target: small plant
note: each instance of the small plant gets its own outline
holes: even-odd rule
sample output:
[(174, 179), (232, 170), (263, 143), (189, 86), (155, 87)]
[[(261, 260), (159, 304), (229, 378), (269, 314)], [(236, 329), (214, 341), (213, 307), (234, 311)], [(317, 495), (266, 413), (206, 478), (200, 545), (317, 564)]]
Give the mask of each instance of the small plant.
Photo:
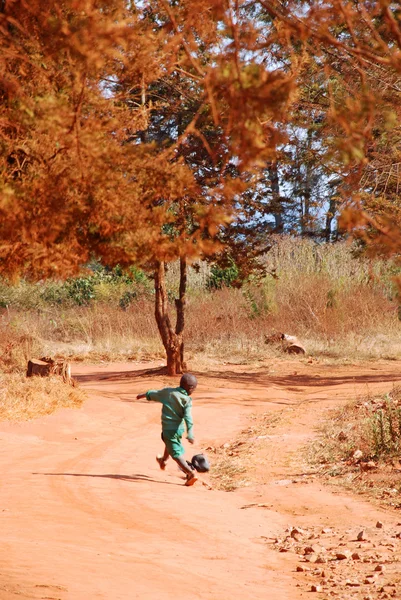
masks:
[(87, 306), (95, 297), (95, 293), (93, 281), (91, 277), (86, 278), (80, 278), (68, 280), (65, 284), (68, 298), (76, 304), (80, 306)]
[(401, 407), (398, 405), (400, 390), (396, 390), (393, 394), (387, 394), (382, 408), (373, 414), (370, 425), (373, 439), (375, 456), (379, 458), (396, 455), (400, 452), (401, 446)]
[(247, 286), (242, 293), (246, 301), (246, 305), (251, 319), (255, 319), (262, 316), (267, 315), (273, 311), (273, 301), (269, 293), (269, 287), (265, 285), (261, 286)]
[(326, 307), (330, 309), (336, 308), (337, 304), (337, 302), (336, 291), (332, 289), (329, 289), (327, 293), (327, 298)]
[(208, 285), (209, 289), (220, 289), (224, 287), (231, 287), (238, 277), (239, 273), (238, 267), (231, 258), (227, 267), (223, 267), (215, 263), (211, 268)]
[(121, 297), (119, 301), (119, 305), (122, 310), (126, 310), (130, 306), (133, 301), (137, 299), (138, 295), (136, 291), (126, 291)]

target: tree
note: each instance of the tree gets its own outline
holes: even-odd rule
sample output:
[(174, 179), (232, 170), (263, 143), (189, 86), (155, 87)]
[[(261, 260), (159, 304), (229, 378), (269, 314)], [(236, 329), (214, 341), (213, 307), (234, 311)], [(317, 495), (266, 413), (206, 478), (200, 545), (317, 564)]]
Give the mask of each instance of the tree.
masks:
[[(47, 2), (45, 8), (37, 1), (4, 1), (0, 7), (0, 195), (0, 274), (36, 278), (73, 275), (94, 254), (107, 264), (142, 265), (155, 273), (156, 317), (172, 373), (182, 370), (186, 268), (189, 261), (200, 256), (209, 256), (224, 246), (234, 254), (243, 272), (268, 244), (268, 232), (293, 227), (308, 235), (320, 233), (330, 240), (331, 221), (340, 202), (350, 204), (343, 221), (349, 226), (369, 224), (369, 239), (383, 241), (387, 234), (392, 253), (401, 246), (399, 233), (388, 215), (398, 207), (398, 133), (391, 125), (399, 117), (398, 87), (401, 41), (398, 8), (384, 2), (333, 0), (326, 2), (285, 2), (217, 0), (159, 0), (127, 3), (122, 0)], [(180, 259), (181, 279), (176, 326), (172, 327), (164, 282), (164, 263)], [(322, 194), (329, 205), (325, 225), (317, 227)], [(360, 208), (371, 208), (379, 217), (364, 216)], [(302, 206), (301, 221), (293, 219), (297, 206)], [(381, 173), (376, 185), (369, 172)], [(384, 161), (390, 147), (393, 155), (389, 164)]]
[[(64, 3), (48, 2), (45, 9), (36, 2), (4, 2), (1, 17), (1, 103), (2, 143), (0, 254), (0, 270), (4, 275), (37, 278), (74, 274), (92, 253), (108, 263), (152, 265), (155, 270), (157, 321), (167, 351), (169, 373), (182, 369), (186, 261), (216, 249), (216, 235), (236, 206), (236, 195), (244, 188), (243, 172), (252, 168), (257, 160), (273, 157), (278, 132), (270, 120), (283, 113), (293, 90), (293, 72), (266, 67), (257, 61), (257, 29), (241, 17), (242, 5), (222, 4), (207, 0), (198, 3), (166, 1), (148, 3), (102, 2), (70, 0)], [(187, 117), (183, 110), (176, 112), (179, 134), (169, 139), (152, 135), (151, 118), (159, 119), (167, 99), (167, 115), (174, 115), (178, 95), (155, 102), (162, 85), (175, 86), (178, 78), (196, 96)], [(182, 269), (177, 325), (173, 330), (167, 312), (167, 302), (163, 280), (164, 263), (179, 257)], [(236, 163), (232, 173), (227, 165)]]
[[(230, 216), (235, 219), (244, 212), (241, 193), (252, 179), (248, 172), (263, 153), (273, 156), (278, 133), (268, 120), (268, 130), (262, 124), (271, 113), (280, 114), (291, 90), (291, 74), (275, 70), (273, 74), (243, 53), (248, 47), (241, 39), (244, 31), (249, 37), (253, 24), (241, 19), (241, 8), (234, 9), (229, 5), (217, 7), (215, 3), (205, 2), (198, 5), (195, 14), (190, 3), (161, 2), (145, 5), (143, 16), (155, 37), (163, 39), (170, 52), (160, 53), (158, 63), (161, 67), (161, 77), (149, 80), (148, 73), (139, 74), (128, 64), (124, 66), (113, 86), (113, 92), (135, 111), (140, 105), (147, 113), (146, 125), (140, 131), (129, 131), (125, 144), (152, 145), (160, 154), (167, 153), (171, 158), (171, 164), (181, 161), (192, 175), (197, 191), (194, 195), (188, 192), (170, 208), (171, 225), (165, 232), (177, 251), (177, 234), (187, 241), (184, 252), (182, 248), (175, 255), (180, 261), (180, 291), (175, 303), (177, 315), (175, 328), (171, 322), (164, 279), (164, 263), (174, 257), (159, 252), (148, 265), (154, 271), (156, 304), (155, 308), (156, 320), (167, 355), (167, 366), (170, 373), (183, 370), (183, 338), (187, 265), (189, 256), (207, 256), (218, 248), (217, 242), (226, 242), (227, 223)], [(215, 220), (205, 228), (199, 217), (207, 213), (209, 220)], [(236, 259), (239, 259), (239, 239), (237, 235)], [(167, 205), (163, 196), (159, 202), (161, 207)]]

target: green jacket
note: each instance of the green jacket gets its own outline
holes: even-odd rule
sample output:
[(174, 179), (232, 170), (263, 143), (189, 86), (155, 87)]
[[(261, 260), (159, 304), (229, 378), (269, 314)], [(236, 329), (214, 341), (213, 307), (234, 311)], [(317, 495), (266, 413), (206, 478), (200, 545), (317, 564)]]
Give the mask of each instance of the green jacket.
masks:
[(187, 435), (188, 439), (193, 439), (192, 399), (182, 387), (176, 388), (167, 388), (157, 391), (150, 390), (146, 394), (147, 400), (163, 403), (161, 419), (162, 425), (162, 430), (167, 432), (176, 431), (181, 434), (184, 433), (184, 421), (187, 429)]

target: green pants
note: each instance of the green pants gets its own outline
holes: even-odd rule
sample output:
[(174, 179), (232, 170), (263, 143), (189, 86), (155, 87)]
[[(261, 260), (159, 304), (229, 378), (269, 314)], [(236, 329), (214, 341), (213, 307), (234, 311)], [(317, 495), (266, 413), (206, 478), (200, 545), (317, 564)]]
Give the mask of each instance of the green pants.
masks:
[(172, 458), (178, 458), (184, 454), (185, 450), (183, 446), (181, 441), (183, 432), (179, 430), (174, 430), (170, 431), (163, 431), (161, 435), (162, 439), (167, 447), (168, 452)]

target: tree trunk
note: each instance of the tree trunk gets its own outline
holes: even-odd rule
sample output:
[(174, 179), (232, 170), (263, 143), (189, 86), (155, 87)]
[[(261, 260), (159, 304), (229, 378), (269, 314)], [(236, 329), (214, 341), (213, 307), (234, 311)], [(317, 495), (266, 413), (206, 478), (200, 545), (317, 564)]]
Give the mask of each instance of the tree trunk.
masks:
[(324, 233), (326, 243), (327, 242), (331, 242), (332, 240), (332, 236), (331, 225), (336, 213), (336, 206), (337, 202), (335, 198), (331, 197), (330, 199), (329, 206), (328, 210), (326, 214), (326, 221)]
[(184, 359), (184, 351), (183, 334), (185, 322), (185, 308), (187, 277), (187, 265), (186, 258), (182, 257), (180, 260), (180, 276), (179, 297), (175, 302), (177, 317), (175, 330), (172, 326), (168, 311), (168, 299), (165, 278), (165, 266), (164, 262), (158, 262), (155, 271), (155, 315), (158, 328), (167, 357), (167, 371), (169, 375), (176, 375), (182, 373), (185, 368)]
[(268, 170), (272, 193), (272, 204), (273, 214), (275, 221), (275, 233), (283, 233), (284, 228), (283, 211), (283, 207), (280, 198), (280, 191), (278, 170), (276, 161), (268, 165)]
[(301, 198), (301, 231), (302, 235), (311, 235), (313, 232), (313, 221), (310, 214), (311, 208), (312, 191), (313, 183), (312, 185), (313, 167), (309, 159), (312, 146), (312, 137), (313, 133), (311, 129), (309, 129), (307, 135), (307, 140), (306, 151), (307, 151), (305, 163), (305, 173), (303, 190)]
[(177, 315), (175, 332), (179, 344), (180, 358), (180, 363), (181, 369), (185, 370), (186, 368), (184, 361), (184, 345), (183, 336), (185, 324), (186, 291), (187, 285), (187, 264), (186, 257), (180, 257), (180, 275), (179, 294), (179, 298), (175, 300), (176, 310), (176, 315)]

